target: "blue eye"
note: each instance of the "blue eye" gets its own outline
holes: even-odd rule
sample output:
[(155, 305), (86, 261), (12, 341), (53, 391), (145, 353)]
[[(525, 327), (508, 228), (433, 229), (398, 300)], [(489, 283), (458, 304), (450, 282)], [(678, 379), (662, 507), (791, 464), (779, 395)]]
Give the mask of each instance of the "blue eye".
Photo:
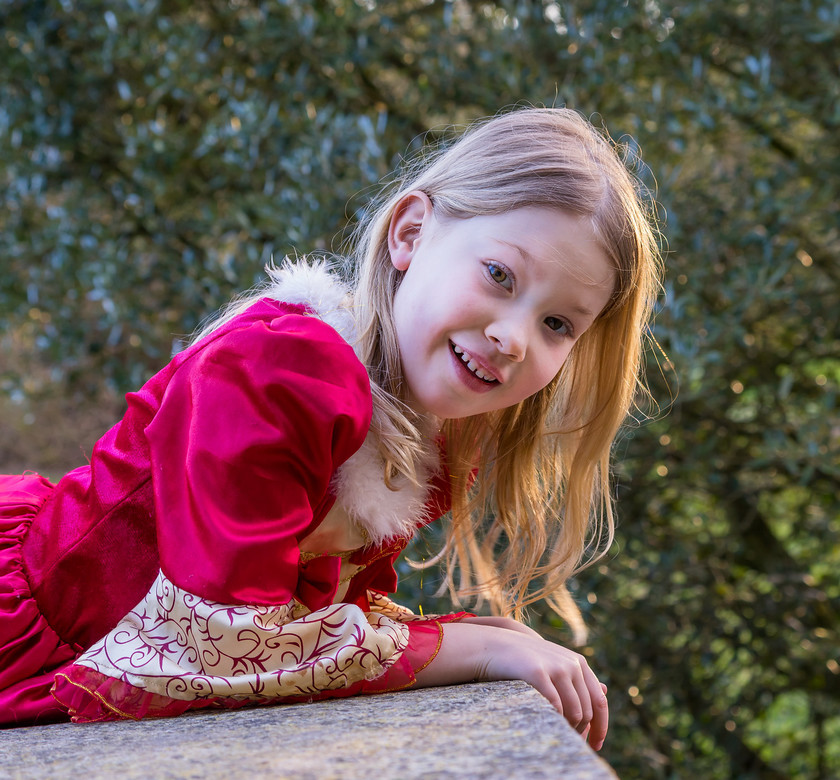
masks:
[(561, 335), (572, 335), (572, 329), (568, 322), (562, 319), (555, 317), (547, 317), (545, 320), (545, 324), (553, 331)]
[(493, 281), (510, 290), (512, 283), (512, 279), (507, 271), (497, 264), (493, 263), (489, 263), (487, 266), (488, 273)]

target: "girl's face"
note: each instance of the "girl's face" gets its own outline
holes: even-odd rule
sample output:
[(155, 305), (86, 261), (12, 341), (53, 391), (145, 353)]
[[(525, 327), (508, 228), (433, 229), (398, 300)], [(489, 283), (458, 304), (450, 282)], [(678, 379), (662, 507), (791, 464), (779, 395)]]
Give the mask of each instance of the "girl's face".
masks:
[(458, 418), (507, 408), (540, 391), (557, 375), (573, 346), (609, 302), (617, 277), (588, 220), (551, 208), (527, 207), (492, 216), (442, 220), (435, 217), (428, 196), (416, 191), (403, 198), (395, 212), (388, 235), (392, 265), (405, 272), (394, 300), (394, 320), (410, 403), (418, 411), (444, 418)]

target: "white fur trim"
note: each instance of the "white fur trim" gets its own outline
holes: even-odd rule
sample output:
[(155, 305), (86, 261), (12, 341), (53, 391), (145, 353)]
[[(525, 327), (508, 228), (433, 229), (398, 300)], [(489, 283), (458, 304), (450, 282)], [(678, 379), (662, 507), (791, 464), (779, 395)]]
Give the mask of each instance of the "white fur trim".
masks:
[(288, 257), (281, 266), (270, 265), (265, 268), (271, 282), (265, 292), (265, 296), (287, 303), (305, 305), (315, 313), (317, 317), (335, 329), (344, 340), (354, 347), (357, 337), (357, 330), (352, 308), (352, 300), (349, 290), (336, 274), (329, 272), (326, 262), (311, 263), (303, 259), (294, 264)]
[[(411, 537), (417, 527), (427, 520), (425, 506), (429, 491), (428, 482), (439, 467), (439, 459), (431, 434), (427, 438), (429, 451), (418, 468), (419, 488), (403, 478), (396, 480), (397, 490), (391, 490), (384, 482), (384, 462), (379, 452), (379, 445), (373, 433), (369, 431), (361, 448), (337, 469), (333, 482), (337, 501), (356, 524), (366, 532), (372, 544), (377, 545), (395, 537)], [(349, 291), (336, 275), (330, 272), (324, 262), (310, 263), (304, 260), (294, 263), (288, 260), (282, 266), (266, 268), (270, 281), (266, 296), (288, 303), (305, 305), (320, 319), (335, 329), (344, 340), (355, 347), (357, 329)]]
[(428, 520), (426, 509), (429, 480), (438, 466), (437, 459), (429, 455), (418, 467), (418, 487), (402, 476), (395, 480), (398, 489), (392, 491), (384, 482), (384, 462), (378, 450), (378, 444), (373, 434), (369, 433), (360, 449), (337, 469), (333, 482), (338, 502), (342, 505), (355, 523), (366, 531), (372, 544), (378, 545), (394, 537), (411, 537), (419, 525)]

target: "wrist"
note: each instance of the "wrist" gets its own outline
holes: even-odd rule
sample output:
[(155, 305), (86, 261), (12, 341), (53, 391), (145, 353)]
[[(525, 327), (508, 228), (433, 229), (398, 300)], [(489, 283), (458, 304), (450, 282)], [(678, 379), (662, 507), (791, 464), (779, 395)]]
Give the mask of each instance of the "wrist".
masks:
[(488, 669), (490, 658), (487, 630), (494, 631), (494, 629), (481, 625), (460, 622), (441, 625), (442, 637), (438, 652), (428, 665), (416, 673), (417, 687), (425, 687), (447, 685), (488, 679)]

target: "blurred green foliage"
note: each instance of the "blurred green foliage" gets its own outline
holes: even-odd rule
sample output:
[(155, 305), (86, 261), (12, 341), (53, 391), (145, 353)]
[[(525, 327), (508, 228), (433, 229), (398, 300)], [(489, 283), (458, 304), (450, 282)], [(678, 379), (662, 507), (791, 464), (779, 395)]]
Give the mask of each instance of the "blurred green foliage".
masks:
[[(592, 630), (587, 655), (610, 689), (613, 727), (603, 754), (621, 776), (653, 778), (824, 778), (840, 776), (840, 420), (836, 407), (840, 378), (840, 3), (833, 0), (543, 1), (341, 0), (169, 0), (1, 0), (0, 5), (0, 220), (3, 428), (18, 437), (0, 455), (21, 454), (58, 399), (75, 399), (67, 430), (106, 398), (140, 385), (207, 313), (256, 280), (269, 257), (330, 247), (399, 158), (455, 125), (521, 101), (574, 107), (605, 126), (631, 153), (643, 149), (642, 181), (656, 189), (668, 241), (666, 294), (658, 311), (649, 363), (651, 388), (661, 410), (649, 424), (631, 427), (616, 447), (620, 527), (614, 551), (573, 583)], [(569, 637), (552, 616), (535, 611), (533, 623), (561, 642)], [(433, 599), (416, 574), (404, 586), (409, 599)], [(57, 469), (77, 464), (37, 460), (27, 466)]]

